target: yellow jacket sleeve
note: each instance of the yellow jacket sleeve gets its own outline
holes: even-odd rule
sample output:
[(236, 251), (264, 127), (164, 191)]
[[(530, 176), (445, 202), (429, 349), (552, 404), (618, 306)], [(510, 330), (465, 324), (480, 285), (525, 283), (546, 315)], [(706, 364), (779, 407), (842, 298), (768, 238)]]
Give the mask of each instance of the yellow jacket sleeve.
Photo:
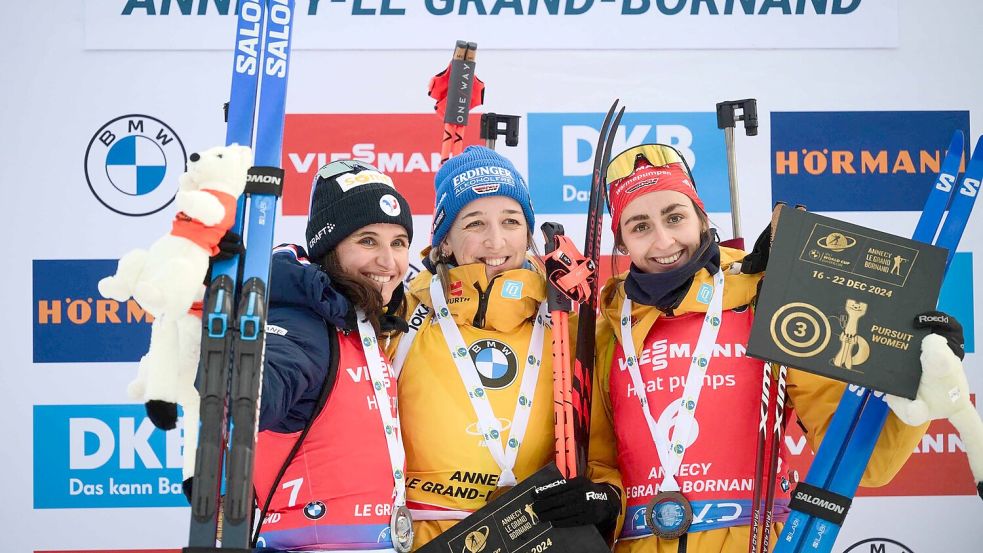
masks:
[[(787, 383), (788, 395), (796, 413), (804, 428), (808, 442), (813, 451), (817, 451), (826, 432), (846, 386), (845, 383), (795, 369), (790, 369)], [(885, 485), (890, 482), (907, 460), (926, 431), (928, 424), (914, 427), (901, 422), (891, 411), (862, 478), (861, 485), (867, 487), (876, 487)]]
[(619, 536), (624, 522), (626, 496), (618, 466), (617, 444), (614, 432), (612, 412), (609, 391), (609, 381), (610, 367), (614, 353), (615, 341), (609, 325), (603, 320), (599, 320), (597, 326), (594, 376), (593, 380), (590, 428), (590, 439), (588, 451), (588, 477), (594, 482), (610, 484), (618, 488), (621, 496), (621, 509), (613, 536)]

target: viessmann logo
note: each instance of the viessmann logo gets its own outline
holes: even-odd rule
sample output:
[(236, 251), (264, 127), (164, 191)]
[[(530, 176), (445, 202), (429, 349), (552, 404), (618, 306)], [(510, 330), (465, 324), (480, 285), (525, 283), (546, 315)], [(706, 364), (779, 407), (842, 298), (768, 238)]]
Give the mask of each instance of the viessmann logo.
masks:
[(772, 200), (803, 204), (813, 211), (855, 211), (859, 209), (882, 211), (921, 210), (938, 172), (953, 132), (959, 128), (968, 133), (969, 111), (872, 112), (775, 112), (771, 114)]
[(115, 272), (117, 260), (34, 260), (32, 264), (33, 274), (33, 362), (38, 363), (63, 362), (122, 362), (137, 361), (148, 349), (152, 316), (146, 312), (132, 299), (124, 303), (102, 298), (97, 289), (97, 284), (100, 279)]
[[(285, 186), (282, 205), (284, 215), (307, 215), (309, 211), (310, 190), (316, 173), (321, 166), (338, 159), (354, 159), (372, 164), (392, 179), (396, 189), (407, 199), (413, 214), (432, 214), (434, 207), (434, 175), (440, 167), (440, 143), (443, 122), (433, 114), (287, 114), (285, 121), (283, 155), (282, 163), (285, 170)], [(478, 115), (474, 114), (465, 132), (465, 144), (478, 144)]]

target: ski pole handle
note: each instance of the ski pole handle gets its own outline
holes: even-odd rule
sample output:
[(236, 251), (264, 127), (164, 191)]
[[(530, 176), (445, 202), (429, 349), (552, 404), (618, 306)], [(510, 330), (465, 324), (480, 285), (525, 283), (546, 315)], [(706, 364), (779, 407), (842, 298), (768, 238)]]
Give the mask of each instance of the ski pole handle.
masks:
[(485, 140), (486, 148), (495, 149), (496, 140), (498, 136), (505, 135), (507, 146), (514, 147), (518, 145), (518, 127), (520, 116), (491, 113), (483, 113), (480, 119), (480, 138)]

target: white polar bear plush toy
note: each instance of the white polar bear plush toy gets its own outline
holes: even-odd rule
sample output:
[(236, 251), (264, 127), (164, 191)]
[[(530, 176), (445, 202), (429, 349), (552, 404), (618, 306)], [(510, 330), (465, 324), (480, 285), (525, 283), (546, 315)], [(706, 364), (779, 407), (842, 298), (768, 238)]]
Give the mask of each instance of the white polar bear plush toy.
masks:
[(252, 163), (252, 153), (250, 148), (233, 144), (192, 154), (189, 158), (188, 169), (180, 178), (180, 187), (175, 199), (179, 212), (174, 219), (171, 232), (161, 237), (147, 250), (137, 249), (126, 254), (120, 260), (115, 275), (101, 279), (97, 289), (105, 297), (124, 302), (133, 297), (141, 307), (155, 317), (167, 314), (176, 315), (187, 311), (200, 294), (202, 282), (208, 269), (209, 257), (217, 253), (219, 241), (234, 222), (237, 199), (244, 190), (247, 172)]
[(915, 400), (885, 394), (885, 400), (900, 420), (909, 425), (916, 426), (935, 419), (948, 419), (958, 432), (966, 450), (972, 474), (977, 483), (978, 494), (983, 498), (983, 421), (970, 400), (970, 391), (960, 357), (953, 349), (962, 353), (962, 327), (955, 319), (941, 312), (931, 312), (919, 315), (917, 326), (932, 327), (937, 333), (929, 334), (922, 341), (920, 358), (923, 369)]
[(176, 427), (178, 404), (184, 409), (184, 462), (183, 473), (185, 480), (193, 476), (199, 419), (200, 398), (194, 384), (200, 356), (201, 309), (190, 309), (204, 298), (203, 281), (208, 270), (209, 258), (219, 252), (218, 244), (234, 222), (237, 199), (243, 192), (253, 157), (250, 148), (234, 144), (211, 149), (190, 155), (187, 172), (181, 175), (175, 200), (179, 211), (173, 220), (171, 232), (161, 237), (147, 250), (135, 249), (120, 259), (116, 273), (101, 280), (98, 287), (102, 296), (123, 302), (133, 297), (153, 318), (150, 347), (139, 363), (137, 378), (129, 384), (127, 392), (131, 398), (145, 403), (148, 416), (157, 427), (168, 431)]

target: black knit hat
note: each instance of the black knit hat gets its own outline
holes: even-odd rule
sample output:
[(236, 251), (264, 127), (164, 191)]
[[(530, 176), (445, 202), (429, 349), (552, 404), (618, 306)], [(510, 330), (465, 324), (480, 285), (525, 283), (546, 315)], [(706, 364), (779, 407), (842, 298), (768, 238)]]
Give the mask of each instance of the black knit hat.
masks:
[(352, 233), (365, 226), (377, 223), (387, 223), (400, 225), (406, 230), (408, 237), (412, 242), (413, 230), (412, 216), (408, 203), (396, 190), (390, 177), (382, 173), (372, 165), (354, 160), (338, 160), (330, 163), (320, 168), (313, 182), (310, 213), (306, 232), (308, 250), (311, 260), (319, 260)]

